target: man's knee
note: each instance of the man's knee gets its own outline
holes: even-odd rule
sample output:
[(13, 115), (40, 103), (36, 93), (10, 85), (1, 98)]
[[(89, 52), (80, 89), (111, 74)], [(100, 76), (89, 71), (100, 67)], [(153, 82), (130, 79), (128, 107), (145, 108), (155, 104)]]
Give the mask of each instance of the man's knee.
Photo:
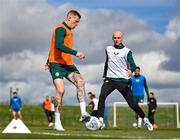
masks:
[(83, 79), (77, 79), (77, 89), (80, 90), (84, 88), (85, 83)]
[(64, 94), (64, 88), (59, 88), (59, 87), (56, 89), (58, 94), (61, 96)]
[(64, 94), (64, 81), (63, 80), (58, 78), (59, 79), (55, 79), (54, 82), (54, 83), (56, 90), (56, 92), (60, 95)]

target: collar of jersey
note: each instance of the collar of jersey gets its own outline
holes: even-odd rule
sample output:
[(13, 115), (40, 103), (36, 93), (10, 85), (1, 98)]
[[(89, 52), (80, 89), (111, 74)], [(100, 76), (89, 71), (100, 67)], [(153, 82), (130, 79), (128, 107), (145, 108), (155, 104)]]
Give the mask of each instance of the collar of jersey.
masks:
[(117, 49), (123, 49), (125, 47), (122, 43), (119, 45), (115, 45), (113, 46)]
[(72, 29), (63, 21), (63, 23), (61, 24), (63, 24), (70, 30)]
[(142, 75), (133, 75), (136, 77), (140, 77)]

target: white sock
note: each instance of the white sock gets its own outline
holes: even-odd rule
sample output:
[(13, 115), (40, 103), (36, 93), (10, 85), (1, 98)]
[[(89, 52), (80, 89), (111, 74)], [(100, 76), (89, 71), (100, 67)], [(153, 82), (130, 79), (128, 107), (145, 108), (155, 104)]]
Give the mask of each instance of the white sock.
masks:
[(142, 118), (138, 117), (138, 127), (141, 127), (142, 125)]
[(54, 128), (60, 131), (64, 131), (64, 127), (63, 129), (60, 117), (60, 113), (59, 112), (55, 112), (55, 124)]
[(55, 112), (55, 127), (57, 125), (61, 125), (60, 114), (59, 112)]
[(82, 115), (86, 113), (86, 105), (85, 101), (81, 102), (80, 103), (80, 107), (81, 113)]
[(104, 122), (102, 117), (101, 117), (99, 119), (103, 124)]

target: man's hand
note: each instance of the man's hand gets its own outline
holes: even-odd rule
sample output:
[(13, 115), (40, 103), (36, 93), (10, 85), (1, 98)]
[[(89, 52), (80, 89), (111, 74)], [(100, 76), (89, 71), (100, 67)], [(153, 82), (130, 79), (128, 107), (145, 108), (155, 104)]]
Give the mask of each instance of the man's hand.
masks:
[(84, 53), (80, 52), (77, 52), (76, 56), (80, 59), (81, 59), (81, 60), (85, 58), (85, 57)]
[(50, 69), (49, 64), (50, 63), (46, 63), (45, 66), (45, 70), (49, 70)]
[(128, 69), (126, 69), (126, 72), (129, 78), (130, 77), (132, 76), (132, 71)]

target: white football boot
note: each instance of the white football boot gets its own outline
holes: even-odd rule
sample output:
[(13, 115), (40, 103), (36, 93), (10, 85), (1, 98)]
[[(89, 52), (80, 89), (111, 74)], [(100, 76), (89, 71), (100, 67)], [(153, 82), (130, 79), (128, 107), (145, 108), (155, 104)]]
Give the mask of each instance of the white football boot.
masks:
[(101, 130), (105, 128), (105, 123), (103, 122), (103, 118), (101, 116), (99, 119), (100, 124), (100, 128), (99, 129)]
[(148, 118), (145, 117), (143, 118), (144, 124), (147, 128), (149, 131), (153, 131), (153, 127), (151, 123), (149, 122)]
[(50, 127), (54, 125), (54, 123), (50, 122), (48, 125), (48, 127)]
[(86, 112), (87, 113), (82, 114), (82, 115), (79, 120), (81, 122), (88, 122), (89, 121), (91, 116)]

